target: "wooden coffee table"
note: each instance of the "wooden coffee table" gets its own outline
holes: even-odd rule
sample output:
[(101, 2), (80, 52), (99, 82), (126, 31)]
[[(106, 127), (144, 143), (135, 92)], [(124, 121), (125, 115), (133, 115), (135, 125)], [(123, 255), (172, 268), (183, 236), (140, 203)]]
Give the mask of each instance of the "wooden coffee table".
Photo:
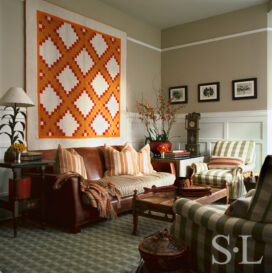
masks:
[[(183, 197), (182, 196), (176, 194), (176, 191), (156, 192), (150, 191), (152, 192), (144, 193), (140, 197), (135, 189), (132, 203), (133, 223), (133, 229), (132, 234), (135, 235), (137, 231), (138, 220), (138, 216), (141, 216), (168, 222), (173, 222), (175, 218), (175, 215), (173, 211), (173, 205), (176, 200)], [(228, 205), (229, 197), (227, 183), (225, 188), (215, 187), (211, 186), (211, 194), (206, 196), (198, 197), (184, 197), (185, 198), (196, 201), (204, 205), (212, 203), (222, 198), (226, 198), (226, 202)], [(153, 213), (155, 212), (165, 215), (158, 215)]]

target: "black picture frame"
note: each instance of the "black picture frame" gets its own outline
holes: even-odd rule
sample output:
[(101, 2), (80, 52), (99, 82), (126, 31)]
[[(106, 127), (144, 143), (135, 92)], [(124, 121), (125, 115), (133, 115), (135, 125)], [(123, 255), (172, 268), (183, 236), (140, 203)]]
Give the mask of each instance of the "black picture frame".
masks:
[(182, 85), (184, 86), (179, 86), (169, 87), (169, 99), (171, 104), (183, 104), (188, 103), (188, 86), (186, 85)]
[(233, 100), (252, 99), (256, 99), (257, 97), (257, 78), (246, 78), (248, 79), (233, 80), (232, 83), (232, 98)]
[(212, 82), (208, 83), (198, 84), (198, 102), (204, 102), (219, 101), (220, 99), (220, 82)]

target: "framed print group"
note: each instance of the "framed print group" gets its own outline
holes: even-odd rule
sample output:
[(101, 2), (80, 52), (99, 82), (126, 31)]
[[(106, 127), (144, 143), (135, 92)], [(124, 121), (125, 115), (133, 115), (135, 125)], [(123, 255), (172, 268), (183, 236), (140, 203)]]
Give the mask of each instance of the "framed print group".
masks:
[(214, 82), (210, 83), (198, 84), (198, 102), (218, 101), (220, 100), (220, 83), (218, 82)]
[(232, 99), (235, 100), (246, 99), (250, 99), (257, 98), (257, 78), (247, 78), (249, 79), (233, 80), (232, 83)]
[(188, 101), (188, 89), (187, 85), (183, 85), (185, 86), (180, 86), (170, 87), (169, 90), (169, 99), (172, 105), (173, 104), (178, 104), (187, 103)]

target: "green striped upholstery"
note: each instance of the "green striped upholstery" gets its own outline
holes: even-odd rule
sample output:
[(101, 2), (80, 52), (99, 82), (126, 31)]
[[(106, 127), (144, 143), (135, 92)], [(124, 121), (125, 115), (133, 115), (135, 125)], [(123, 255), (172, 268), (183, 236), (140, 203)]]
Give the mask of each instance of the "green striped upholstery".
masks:
[(256, 190), (249, 207), (248, 214), (247, 218), (253, 221), (257, 221), (267, 223), (272, 223), (272, 156), (268, 155), (266, 158), (261, 170)]
[[(197, 202), (182, 198), (176, 201), (174, 208), (176, 215), (175, 221), (171, 227), (171, 234), (180, 240), (185, 241), (191, 251), (194, 258), (192, 265), (194, 272), (203, 273), (211, 272), (212, 273), (238, 273), (242, 272), (259, 273), (259, 272), (268, 273), (272, 273), (272, 224), (264, 224), (228, 216), (224, 215), (224, 211), (214, 210), (207, 206), (203, 206)], [(222, 262), (226, 260), (226, 256), (212, 246), (212, 239), (217, 235), (229, 236), (229, 245), (225, 239), (217, 240), (217, 243), (226, 248), (231, 254), (231, 260), (227, 265), (212, 264), (212, 255), (214, 255), (215, 259)], [(248, 235), (252, 236), (248, 239), (247, 256), (248, 261), (256, 261), (263, 255), (262, 263), (259, 265), (244, 265), (240, 264), (242, 257), (242, 243), (240, 235)], [(233, 251), (233, 247), (238, 247), (239, 251), (236, 255)]]
[(215, 186), (224, 187), (226, 182), (227, 182), (230, 184), (232, 180), (232, 172), (228, 170), (212, 169), (210, 170), (206, 170), (199, 173), (196, 173), (193, 177), (193, 183), (196, 184), (200, 184), (211, 185)]
[(245, 161), (245, 165), (243, 165), (236, 167), (231, 170), (215, 169), (208, 169), (208, 163), (196, 163), (192, 164), (193, 169), (192, 180), (194, 184), (211, 185), (222, 187), (224, 187), (227, 181), (229, 188), (229, 197), (232, 199), (236, 199), (246, 194), (246, 190), (243, 181), (243, 172), (249, 171), (254, 168), (255, 158), (255, 142), (251, 141), (218, 141), (215, 145), (213, 153), (213, 156), (230, 157), (237, 157), (241, 158)]
[(255, 142), (251, 141), (218, 141), (215, 146), (214, 148), (213, 155), (217, 156), (234, 157), (239, 157), (244, 159), (245, 163), (245, 164), (249, 164), (254, 161), (255, 155)]
[(193, 184), (207, 185), (221, 187), (225, 187), (226, 182), (227, 183), (229, 188), (229, 195), (230, 199), (236, 199), (246, 194), (246, 191), (243, 180), (242, 169), (238, 168), (234, 170), (225, 170), (215, 169), (203, 171), (199, 173), (193, 173), (192, 178)]
[(209, 170), (208, 169), (208, 167), (207, 163), (199, 162), (195, 163), (192, 164), (194, 174), (195, 173), (199, 173), (205, 171)]

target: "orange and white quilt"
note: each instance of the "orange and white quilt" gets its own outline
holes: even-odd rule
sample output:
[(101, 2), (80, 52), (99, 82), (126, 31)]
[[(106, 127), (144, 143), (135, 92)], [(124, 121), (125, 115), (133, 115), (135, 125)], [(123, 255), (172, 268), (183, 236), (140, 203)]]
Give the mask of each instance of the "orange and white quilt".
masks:
[(126, 90), (125, 81), (126, 35), (121, 31), (75, 13), (66, 10), (41, 0), (26, 0), (27, 24), (26, 32), (27, 40), (27, 92), (35, 102), (35, 109), (28, 108), (28, 147), (35, 149), (47, 149), (55, 146), (56, 140), (66, 146), (94, 146), (105, 143), (105, 138), (115, 144), (123, 143), (125, 136), (125, 123), (123, 115), (125, 115), (125, 94)]

